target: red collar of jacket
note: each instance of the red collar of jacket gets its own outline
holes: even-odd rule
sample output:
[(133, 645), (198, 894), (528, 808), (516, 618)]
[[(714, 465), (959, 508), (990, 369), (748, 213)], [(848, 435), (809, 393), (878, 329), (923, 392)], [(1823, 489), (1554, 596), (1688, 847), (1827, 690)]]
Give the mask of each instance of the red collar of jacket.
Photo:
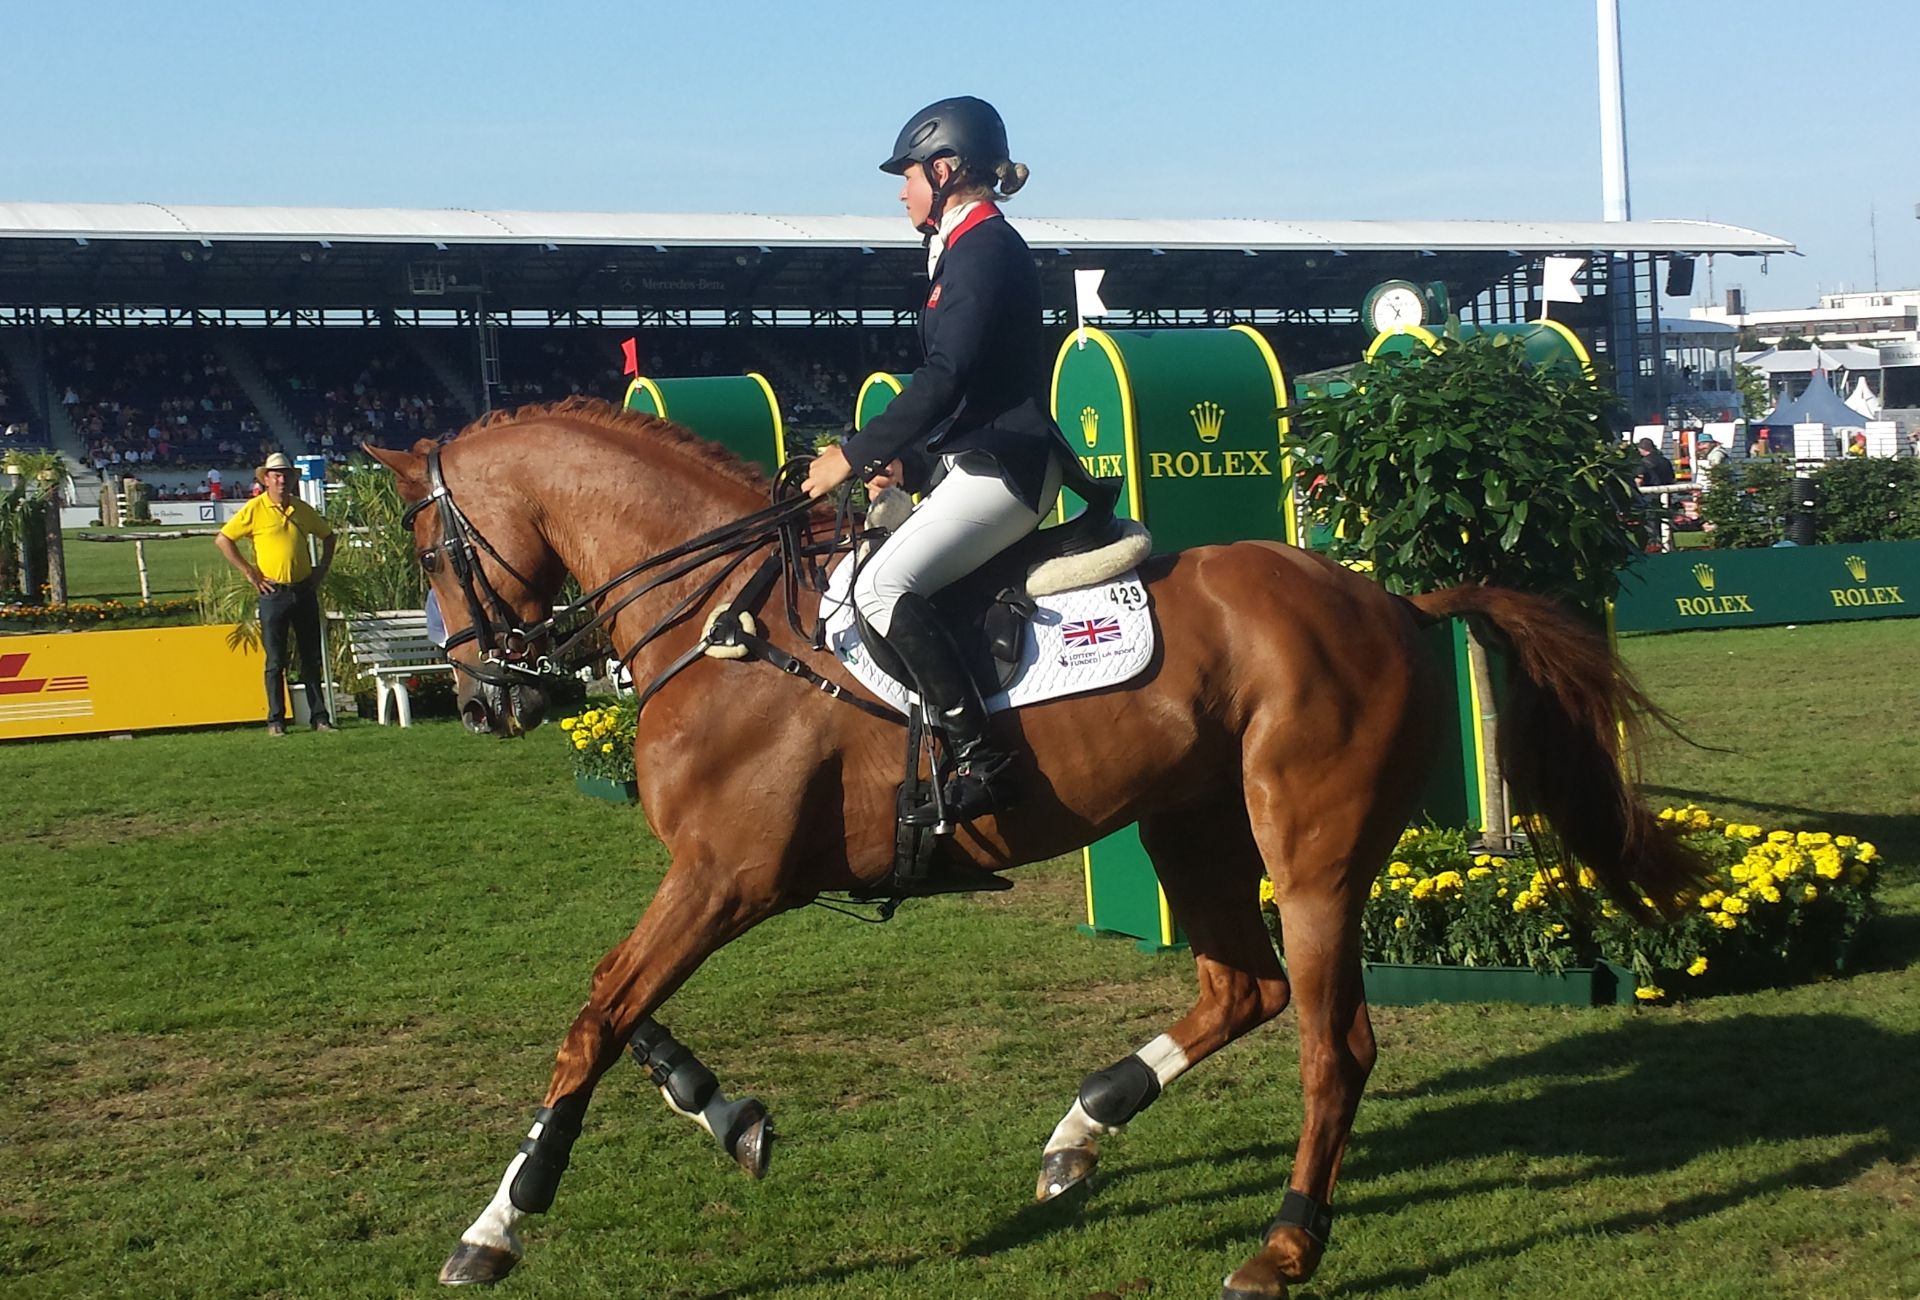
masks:
[(986, 221), (1002, 215), (999, 209), (989, 201), (982, 201), (945, 237), (945, 248), (949, 250), (969, 231)]

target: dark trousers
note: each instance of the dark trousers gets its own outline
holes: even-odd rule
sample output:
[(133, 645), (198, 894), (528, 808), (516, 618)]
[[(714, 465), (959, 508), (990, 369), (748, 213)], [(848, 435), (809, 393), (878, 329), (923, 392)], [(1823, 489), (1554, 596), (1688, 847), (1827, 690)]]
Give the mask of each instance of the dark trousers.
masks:
[(286, 700), (285, 684), (289, 631), (297, 641), (303, 680), (310, 716), (315, 723), (331, 721), (327, 713), (323, 688), (325, 668), (321, 661), (320, 637), (321, 629), (317, 596), (310, 582), (280, 586), (259, 599), (259, 613), (265, 657), (265, 685), (269, 722), (284, 723)]

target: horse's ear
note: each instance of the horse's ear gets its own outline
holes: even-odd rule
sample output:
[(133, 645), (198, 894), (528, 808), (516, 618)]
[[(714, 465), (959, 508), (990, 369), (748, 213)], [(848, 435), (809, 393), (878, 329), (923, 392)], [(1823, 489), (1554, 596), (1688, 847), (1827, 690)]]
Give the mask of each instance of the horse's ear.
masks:
[(402, 498), (410, 501), (422, 499), (427, 495), (425, 456), (417, 448), (413, 451), (388, 450), (363, 442), (362, 450), (393, 472)]

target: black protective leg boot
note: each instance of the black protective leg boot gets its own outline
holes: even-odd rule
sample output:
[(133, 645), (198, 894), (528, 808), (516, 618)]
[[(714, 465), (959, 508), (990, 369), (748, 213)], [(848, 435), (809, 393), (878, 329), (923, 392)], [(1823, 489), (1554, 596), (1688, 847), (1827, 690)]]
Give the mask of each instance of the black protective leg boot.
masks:
[[(945, 817), (948, 822), (962, 822), (1006, 809), (1008, 802), (1004, 776), (1012, 756), (993, 747), (987, 738), (988, 712), (948, 630), (926, 599), (910, 592), (896, 603), (886, 641), (911, 672), (921, 697), (929, 705), (930, 719), (944, 731), (954, 766), (943, 792)], [(902, 817), (909, 825), (936, 825), (942, 810), (930, 799)]]

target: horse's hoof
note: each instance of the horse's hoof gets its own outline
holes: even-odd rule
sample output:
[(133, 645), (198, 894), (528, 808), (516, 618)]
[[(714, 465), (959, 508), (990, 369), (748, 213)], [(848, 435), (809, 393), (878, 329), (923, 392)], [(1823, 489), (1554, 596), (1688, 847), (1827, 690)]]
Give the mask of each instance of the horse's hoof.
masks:
[(443, 1265), (438, 1277), (440, 1284), (451, 1286), (494, 1284), (505, 1278), (518, 1262), (518, 1256), (507, 1250), (491, 1246), (461, 1242)]
[(1036, 1186), (1036, 1201), (1044, 1203), (1058, 1197), (1087, 1179), (1094, 1172), (1098, 1157), (1097, 1150), (1078, 1147), (1070, 1147), (1044, 1154), (1041, 1171)]
[(768, 1172), (773, 1142), (775, 1134), (768, 1114), (763, 1105), (750, 1099), (742, 1114), (736, 1119), (734, 1127), (736, 1134), (728, 1144), (730, 1153), (742, 1170), (755, 1180), (763, 1179)]
[(1278, 1285), (1278, 1289), (1248, 1288), (1236, 1285), (1234, 1275), (1225, 1280), (1221, 1294), (1221, 1300), (1286, 1300), (1288, 1290), (1284, 1284)]

